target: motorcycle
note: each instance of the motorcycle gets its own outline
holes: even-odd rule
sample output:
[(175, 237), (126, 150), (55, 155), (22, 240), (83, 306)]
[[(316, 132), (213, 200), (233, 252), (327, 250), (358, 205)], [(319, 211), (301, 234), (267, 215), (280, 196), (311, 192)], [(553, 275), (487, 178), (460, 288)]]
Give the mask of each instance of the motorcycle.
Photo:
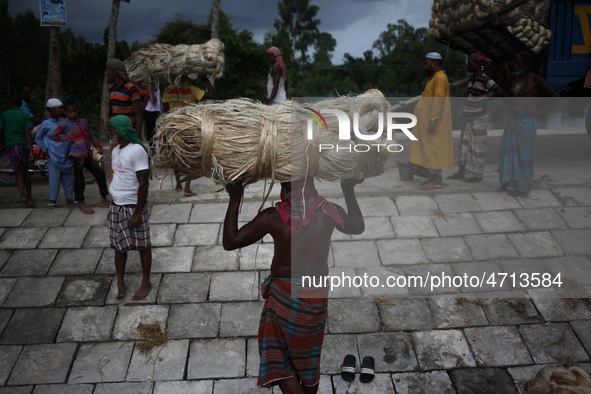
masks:
[[(36, 145), (33, 145), (33, 151), (34, 157), (33, 161), (29, 162), (29, 166), (28, 170), (30, 175), (39, 174), (46, 179), (48, 179), (48, 166), (46, 154)], [(8, 157), (8, 150), (0, 151), (0, 186), (15, 186), (16, 182), (15, 175), (10, 164)], [(85, 184), (91, 184), (97, 181), (96, 180), (89, 171), (85, 169), (84, 172)], [(104, 161), (97, 162), (100, 167), (104, 169)]]

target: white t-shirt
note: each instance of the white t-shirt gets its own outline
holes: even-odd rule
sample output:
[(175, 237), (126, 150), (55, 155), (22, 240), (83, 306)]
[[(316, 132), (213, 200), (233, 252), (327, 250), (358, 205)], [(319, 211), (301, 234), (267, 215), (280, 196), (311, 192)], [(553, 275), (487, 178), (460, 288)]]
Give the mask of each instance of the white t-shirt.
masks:
[(114, 203), (118, 205), (133, 205), (137, 204), (139, 182), (137, 178), (136, 172), (149, 169), (149, 161), (147, 153), (141, 144), (130, 143), (122, 150), (120, 145), (114, 148), (111, 155), (112, 161), (113, 179), (109, 186), (109, 192)]

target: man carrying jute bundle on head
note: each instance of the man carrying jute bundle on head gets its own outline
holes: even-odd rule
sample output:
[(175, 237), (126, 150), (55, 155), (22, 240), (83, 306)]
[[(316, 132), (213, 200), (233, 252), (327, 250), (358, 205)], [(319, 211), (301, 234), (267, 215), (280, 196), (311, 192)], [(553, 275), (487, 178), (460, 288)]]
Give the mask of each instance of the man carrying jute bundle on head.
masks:
[(287, 92), (289, 87), (288, 80), (288, 76), (286, 66), (281, 55), (281, 51), (277, 47), (273, 46), (266, 51), (267, 57), (272, 66), (269, 72), (267, 81), (263, 81), (263, 85), (267, 87), (267, 105), (274, 105), (287, 100)]
[(224, 222), (223, 237), (223, 247), (227, 250), (233, 250), (256, 243), (268, 233), (272, 236), (275, 244), (270, 276), (265, 279), (262, 292), (265, 302), (262, 313), (258, 336), (260, 358), (261, 359), (257, 386), (269, 388), (277, 384), (283, 393), (317, 393), (320, 376), (320, 362), (326, 319), (328, 292), (326, 288), (315, 289), (302, 287), (302, 276), (325, 277), (328, 273), (327, 257), (329, 253), (332, 233), (335, 228), (346, 234), (361, 234), (364, 230), (364, 221), (355, 196), (354, 188), (361, 180), (342, 180), (341, 185), (347, 206), (347, 212), (340, 206), (330, 203), (318, 195), (311, 177), (308, 181), (286, 182), (281, 184), (281, 201), (274, 207), (263, 210), (251, 221), (238, 230), (238, 214), (244, 186), (240, 184), (231, 184), (226, 186), (230, 199)]
[(110, 245), (115, 251), (115, 261), (118, 291), (116, 298), (120, 299), (126, 297), (126, 288), (124, 277), (128, 250), (139, 250), (143, 274), (142, 281), (140, 287), (132, 298), (134, 300), (141, 300), (146, 298), (152, 288), (150, 280), (152, 256), (147, 202), (149, 179), (149, 160), (147, 152), (141, 143), (129, 118), (123, 115), (119, 115), (112, 118), (109, 123), (111, 136), (115, 138), (118, 144), (112, 152), (113, 179), (109, 187), (109, 192), (113, 198), (108, 218)]

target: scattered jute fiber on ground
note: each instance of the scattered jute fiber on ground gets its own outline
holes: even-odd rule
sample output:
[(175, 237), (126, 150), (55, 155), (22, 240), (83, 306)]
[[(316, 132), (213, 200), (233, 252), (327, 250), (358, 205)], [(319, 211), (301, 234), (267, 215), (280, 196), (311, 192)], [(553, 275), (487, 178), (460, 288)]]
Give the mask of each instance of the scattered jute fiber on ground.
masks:
[[(388, 153), (385, 149), (359, 153), (355, 151), (355, 146), (362, 142), (352, 132), (350, 139), (339, 139), (339, 123), (336, 116), (325, 115), (328, 127), (322, 123), (313, 121), (310, 110), (335, 109), (345, 113), (351, 123), (354, 119), (354, 114), (358, 114), (356, 121), (360, 134), (375, 134), (379, 125), (384, 126), (383, 117), (389, 106), (382, 93), (376, 90), (372, 90), (355, 97), (346, 96), (303, 105), (289, 101), (271, 107), (248, 99), (236, 99), (218, 103), (193, 105), (173, 110), (159, 117), (155, 139), (158, 149), (153, 165), (164, 170), (175, 170), (182, 180), (190, 180), (205, 176), (224, 184), (239, 181), (246, 184), (262, 179), (284, 182), (311, 176), (326, 180), (349, 178), (365, 178), (382, 174)], [(395, 143), (386, 139), (386, 135), (381, 134), (371, 143), (376, 144)], [(320, 151), (319, 146), (339, 147)]]
[(140, 322), (137, 327), (140, 338), (141, 339), (136, 342), (136, 346), (142, 355), (146, 356), (150, 355), (150, 354), (153, 349), (166, 344), (168, 339), (166, 335), (162, 330), (160, 322), (144, 323)]
[(225, 61), (223, 43), (217, 39), (213, 39), (201, 45), (172, 45), (156, 43), (135, 52), (124, 62), (130, 79), (136, 83), (150, 82), (154, 80), (161, 81), (167, 81), (171, 83), (177, 83), (183, 75), (195, 80), (200, 75), (205, 75), (214, 78), (221, 78), (223, 74)]

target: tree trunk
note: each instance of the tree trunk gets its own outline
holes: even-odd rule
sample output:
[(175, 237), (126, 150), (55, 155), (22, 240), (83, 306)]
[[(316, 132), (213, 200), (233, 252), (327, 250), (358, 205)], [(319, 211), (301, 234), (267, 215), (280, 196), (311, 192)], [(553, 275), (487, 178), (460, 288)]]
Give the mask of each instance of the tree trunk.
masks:
[(49, 53), (48, 70), (45, 94), (45, 102), (52, 97), (63, 99), (61, 96), (61, 87), (62, 83), (61, 68), (60, 37), (60, 32), (59, 27), (55, 26), (53, 27), (49, 27), (50, 31), (49, 44)]
[[(116, 50), (116, 35), (120, 3), (121, 0), (112, 0), (112, 6), (109, 27), (107, 49), (107, 60), (114, 58)], [(109, 93), (105, 75), (102, 92), (101, 104), (99, 133), (101, 138), (106, 138), (108, 134), (109, 106)]]

